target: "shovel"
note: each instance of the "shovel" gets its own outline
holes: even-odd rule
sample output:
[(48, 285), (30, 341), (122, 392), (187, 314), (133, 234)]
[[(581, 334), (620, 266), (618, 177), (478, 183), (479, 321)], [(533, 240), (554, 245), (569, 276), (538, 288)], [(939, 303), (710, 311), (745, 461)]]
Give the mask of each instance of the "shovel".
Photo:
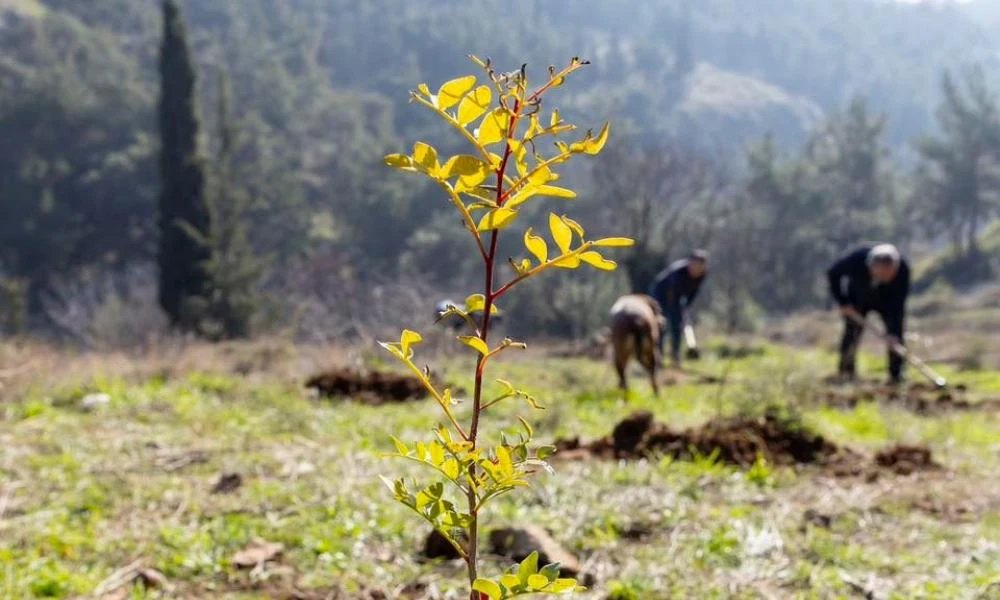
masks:
[(693, 326), (689, 324), (685, 324), (683, 332), (684, 332), (685, 342), (687, 348), (686, 351), (686, 358), (693, 360), (697, 360), (700, 359), (700, 351), (698, 350), (697, 343)]
[[(947, 380), (942, 376), (929, 367), (926, 363), (908, 351), (905, 346), (897, 342), (893, 342), (890, 346), (891, 351), (895, 353), (912, 365), (939, 388), (945, 388), (947, 385)], [(848, 318), (863, 328), (874, 331), (875, 335), (885, 342), (888, 342), (888, 335), (875, 326), (869, 325), (865, 318), (859, 314), (852, 312), (848, 314)]]

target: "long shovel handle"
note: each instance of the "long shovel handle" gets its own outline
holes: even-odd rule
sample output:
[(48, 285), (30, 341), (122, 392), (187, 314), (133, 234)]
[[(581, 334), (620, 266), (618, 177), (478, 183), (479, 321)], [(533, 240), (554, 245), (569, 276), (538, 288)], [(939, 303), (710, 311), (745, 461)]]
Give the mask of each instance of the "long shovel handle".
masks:
[[(906, 347), (897, 342), (893, 342), (890, 346), (891, 350), (916, 368), (926, 377), (930, 380), (938, 387), (946, 387), (947, 383), (946, 379), (932, 369), (923, 361), (908, 351)], [(884, 332), (877, 328), (870, 325), (865, 318), (856, 313), (848, 313), (847, 317), (858, 325), (865, 329), (871, 330), (883, 341), (888, 341), (888, 337)]]
[(697, 348), (697, 342), (694, 331), (693, 326), (689, 324), (685, 324), (683, 331), (685, 337), (685, 341), (688, 348), (695, 349)]

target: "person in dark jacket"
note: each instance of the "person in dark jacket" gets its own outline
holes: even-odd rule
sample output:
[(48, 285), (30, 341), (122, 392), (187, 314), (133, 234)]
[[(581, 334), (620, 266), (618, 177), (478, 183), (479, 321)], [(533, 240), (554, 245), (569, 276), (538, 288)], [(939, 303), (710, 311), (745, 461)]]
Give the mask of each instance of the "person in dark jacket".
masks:
[[(649, 290), (649, 295), (658, 301), (666, 320), (671, 346), (671, 360), (676, 367), (680, 364), (680, 346), (683, 326), (686, 318), (686, 313), (697, 296), (701, 286), (707, 275), (708, 254), (701, 250), (695, 250), (687, 258), (676, 261), (669, 266), (656, 277)], [(665, 335), (661, 335), (659, 339), (660, 354), (662, 355)]]
[[(840, 347), (839, 373), (843, 378), (852, 379), (856, 376), (855, 360), (863, 329), (854, 319), (859, 318), (863, 320), (870, 311), (878, 313), (884, 322), (890, 348), (893, 342), (904, 344), (904, 330), (905, 304), (909, 292), (910, 276), (909, 266), (896, 247), (890, 244), (880, 244), (861, 247), (844, 256), (830, 267), (827, 273), (831, 295), (838, 304), (844, 319), (845, 327)], [(889, 374), (891, 383), (899, 383), (902, 377), (903, 358), (889, 349)]]

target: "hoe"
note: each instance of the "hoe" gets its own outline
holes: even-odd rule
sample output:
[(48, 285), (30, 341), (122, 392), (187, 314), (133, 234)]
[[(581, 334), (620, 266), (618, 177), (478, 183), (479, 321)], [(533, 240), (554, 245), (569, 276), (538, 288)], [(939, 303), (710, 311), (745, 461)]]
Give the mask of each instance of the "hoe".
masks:
[[(947, 385), (947, 380), (942, 376), (929, 367), (926, 363), (908, 351), (905, 346), (895, 341), (889, 348), (895, 353), (912, 365), (939, 388), (945, 388)], [(873, 331), (875, 335), (885, 342), (888, 342), (888, 335), (876, 326), (870, 325), (860, 314), (850, 314), (849, 318), (858, 325)]]
[(693, 360), (698, 360), (700, 357), (700, 352), (698, 348), (694, 330), (692, 324), (685, 324), (684, 329), (684, 336), (687, 349), (686, 352), (686, 358)]

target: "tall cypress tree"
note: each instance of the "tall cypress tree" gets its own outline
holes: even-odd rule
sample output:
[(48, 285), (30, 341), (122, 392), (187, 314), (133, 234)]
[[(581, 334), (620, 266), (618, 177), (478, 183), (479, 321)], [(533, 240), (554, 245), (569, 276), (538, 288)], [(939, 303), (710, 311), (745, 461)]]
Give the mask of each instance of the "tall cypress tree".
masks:
[(158, 110), (161, 141), (160, 167), (162, 188), (159, 203), (159, 302), (174, 325), (189, 331), (197, 329), (199, 318), (190, 302), (205, 295), (208, 286), (205, 264), (210, 257), (210, 249), (192, 233), (197, 232), (207, 235), (210, 228), (210, 214), (206, 200), (206, 178), (198, 150), (199, 125), (196, 108), (196, 75), (183, 20), (175, 0), (163, 0), (163, 36), (159, 63), (161, 86)]

